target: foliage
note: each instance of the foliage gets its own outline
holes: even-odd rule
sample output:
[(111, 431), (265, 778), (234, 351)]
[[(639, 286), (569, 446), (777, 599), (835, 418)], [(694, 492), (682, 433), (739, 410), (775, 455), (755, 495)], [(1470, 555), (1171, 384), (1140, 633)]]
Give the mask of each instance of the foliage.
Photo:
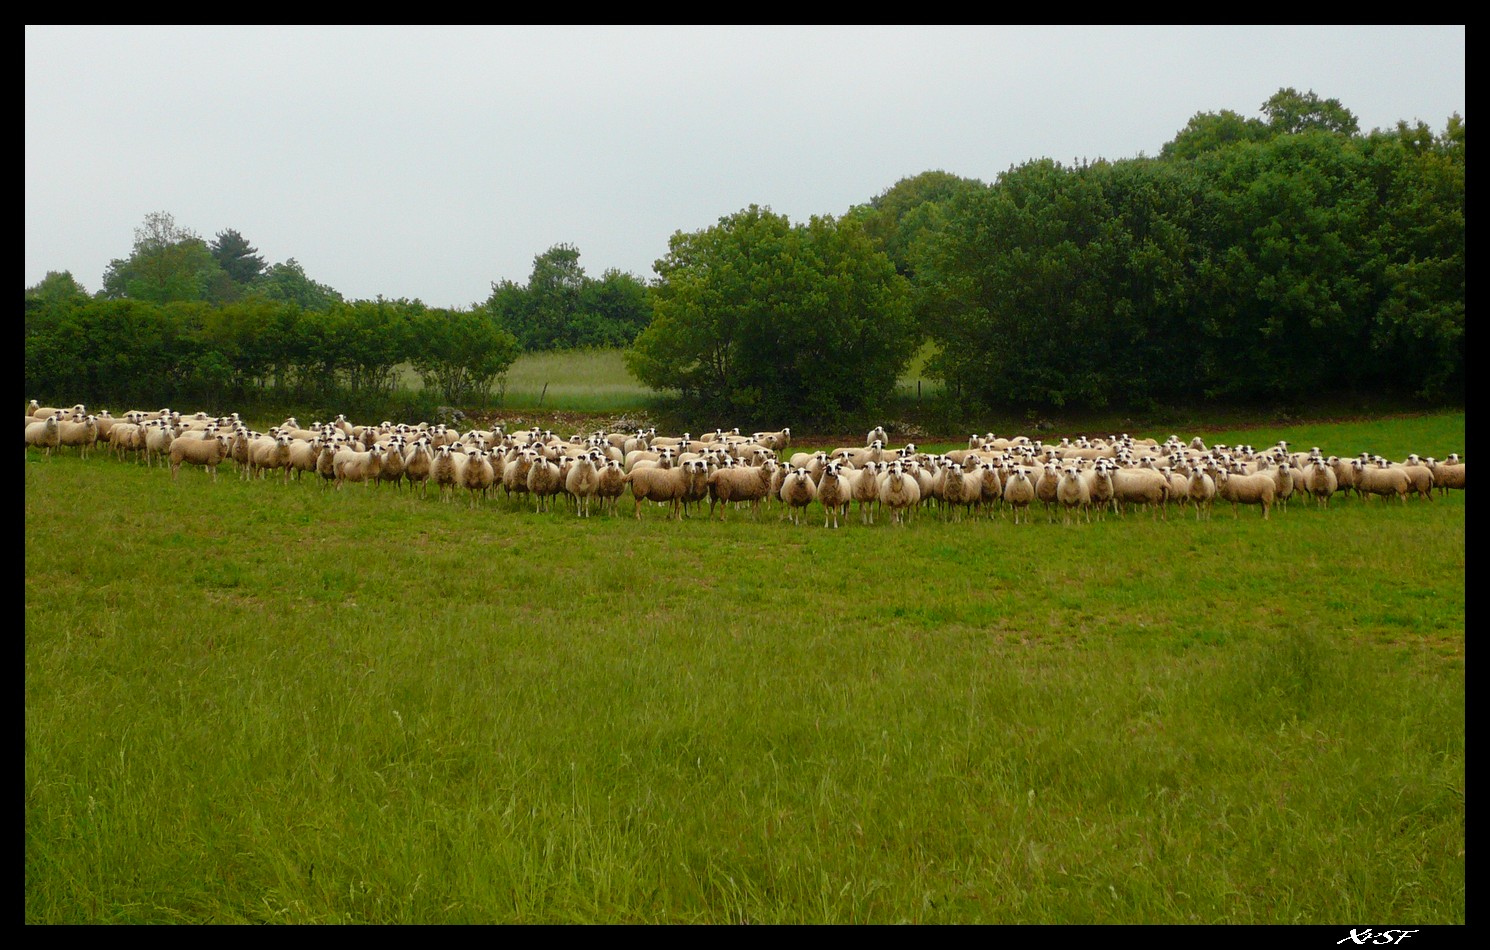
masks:
[(943, 227), (946, 206), (957, 196), (980, 191), (988, 186), (975, 179), (966, 179), (938, 170), (904, 178), (865, 205), (854, 206), (847, 216), (858, 220), (876, 246), (890, 257), (900, 275), (914, 281), (926, 239)]
[(493, 384), (508, 368), (520, 352), (516, 339), (493, 321), (487, 312), (479, 308), (471, 311), (435, 309), (426, 310), (413, 316), (411, 326), (414, 343), (412, 360), (426, 387), (438, 389), (450, 405), (486, 404)]
[(143, 224), (135, 230), (134, 248), (129, 258), (112, 260), (105, 273), (101, 295), (108, 299), (129, 299), (161, 303), (204, 300), (222, 271), (207, 244), (191, 230), (177, 226), (173, 216), (165, 211), (147, 214)]
[(250, 246), (249, 242), (236, 230), (229, 228), (217, 234), (210, 248), (221, 269), (234, 283), (245, 286), (252, 284), (263, 272), (266, 265), (257, 248)]
[(655, 266), (661, 278), (654, 290), (654, 319), (626, 356), (628, 366), (639, 380), (657, 390), (676, 388), (697, 411), (740, 420), (822, 422), (883, 405), (916, 345), (915, 328), (910, 316), (908, 285), (855, 221), (818, 217), (795, 227), (784, 217), (753, 205), (703, 231), (672, 236), (668, 255)]
[(584, 347), (609, 347), (629, 344), (651, 318), (646, 286), (634, 277), (614, 269), (606, 271), (600, 281), (587, 277), (579, 262), (580, 252), (572, 245), (560, 244), (535, 257), (533, 270), (526, 286), (507, 280), (493, 284), (485, 309), (505, 328), (512, 333), (524, 350), (535, 351)]
[(1422, 125), (1355, 136), (1355, 119), (1335, 101), (1283, 89), (1267, 103), (1268, 124), (1229, 115), (1196, 117), (1165, 151), (1165, 157), (1064, 166), (1048, 160), (1026, 163), (1001, 176), (991, 189), (956, 195), (945, 207), (943, 225), (929, 237), (917, 277), (917, 315), (941, 349), (929, 370), (977, 405), (1144, 406), (1189, 398), (1287, 399), (1310, 393), (1383, 391), (1458, 402), (1464, 395), (1464, 127), (1457, 115), (1438, 137)]
[(326, 312), (335, 304), (343, 300), (342, 295), (333, 288), (309, 279), (302, 265), (292, 256), (284, 262), (271, 265), (254, 285), (254, 292), (270, 300), (291, 303), (307, 311)]

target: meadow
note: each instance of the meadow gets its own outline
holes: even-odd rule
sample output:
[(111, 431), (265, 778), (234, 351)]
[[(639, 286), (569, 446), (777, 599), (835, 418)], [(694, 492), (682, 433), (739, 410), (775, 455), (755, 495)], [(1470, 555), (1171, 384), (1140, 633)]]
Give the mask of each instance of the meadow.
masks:
[[(25, 464), (25, 920), (29, 923), (965, 923), (1428, 924), (1465, 922), (1465, 493), (1404, 504), (1337, 498), (1326, 510), (1297, 501), (1265, 523), (1257, 512), (1114, 517), (1088, 524), (942, 521), (926, 513), (904, 528), (850, 522), (839, 531), (782, 522), (780, 509), (671, 522), (661, 509), (586, 519), (499, 499), (477, 508), (389, 490), (217, 478), (67, 454), (45, 461), (33, 453)], [(1291, 442), (1337, 454), (1464, 453), (1464, 413), (1206, 433), (1206, 442)]]

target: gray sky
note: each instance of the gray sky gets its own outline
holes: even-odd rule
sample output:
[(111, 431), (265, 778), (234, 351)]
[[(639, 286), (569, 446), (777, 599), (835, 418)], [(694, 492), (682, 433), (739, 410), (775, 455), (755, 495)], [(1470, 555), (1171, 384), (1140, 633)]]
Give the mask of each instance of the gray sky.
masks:
[(486, 299), (495, 280), (527, 281), (534, 257), (559, 243), (574, 245), (592, 278), (613, 267), (649, 280), (674, 231), (700, 231), (754, 202), (800, 223), (813, 214), (840, 215), (909, 176), (934, 169), (989, 182), (1011, 167), (1042, 156), (1062, 161), (1154, 155), (1197, 113), (1228, 109), (1249, 117), (1281, 86), (1340, 100), (1367, 130), (1419, 119), (1441, 132), (1450, 113), (1465, 113), (1465, 27), (636, 27), (310, 28), (26, 27), (26, 286), (62, 269), (95, 292), (110, 260), (129, 256), (135, 230), (150, 212), (164, 211), (208, 241), (227, 227), (243, 233), (269, 264), (295, 257), (311, 277), (350, 298), (416, 297), (433, 306), (468, 306)]

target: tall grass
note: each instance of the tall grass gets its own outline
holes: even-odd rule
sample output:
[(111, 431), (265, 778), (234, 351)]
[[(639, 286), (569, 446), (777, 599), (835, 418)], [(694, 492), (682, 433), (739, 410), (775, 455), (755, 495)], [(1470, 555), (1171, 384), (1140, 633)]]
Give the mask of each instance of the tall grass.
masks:
[[(1296, 505), (1272, 518), (1131, 517), (1084, 525), (937, 522), (824, 531), (731, 511), (726, 521), (575, 517), (497, 500), (477, 510), (385, 490), (248, 483), (66, 456), (26, 464), (25, 917), (28, 922), (549, 922), (1444, 923), (1464, 922), (1464, 493), (1430, 503)], [(1319, 428), (1319, 441), (1358, 446), (1356, 434)]]

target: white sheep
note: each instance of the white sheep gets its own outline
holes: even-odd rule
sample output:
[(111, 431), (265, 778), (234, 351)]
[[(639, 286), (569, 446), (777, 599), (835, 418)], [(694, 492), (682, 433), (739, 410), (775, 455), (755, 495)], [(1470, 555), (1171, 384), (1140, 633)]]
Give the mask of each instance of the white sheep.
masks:
[(1315, 499), (1316, 506), (1327, 507), (1330, 498), (1338, 488), (1338, 482), (1335, 470), (1321, 457), (1315, 457), (1305, 469), (1305, 480), (1307, 493)]
[(850, 483), (850, 495), (853, 501), (858, 501), (862, 524), (873, 524), (874, 507), (878, 504), (878, 477), (885, 466), (870, 462), (862, 470), (850, 470), (847, 474)]
[(844, 474), (845, 469), (842, 463), (832, 463), (823, 474), (817, 485), (817, 498), (825, 511), (825, 529), (829, 524), (830, 519), (835, 530), (839, 527), (840, 517), (846, 518), (852, 499), (852, 485), (849, 477)]
[(715, 504), (721, 504), (719, 521), (725, 520), (725, 514), (731, 502), (751, 502), (753, 516), (758, 520), (762, 502), (771, 491), (773, 478), (780, 468), (773, 461), (759, 467), (741, 466), (719, 468), (706, 476), (707, 491), (710, 501), (709, 518), (713, 517)]
[(34, 446), (44, 449), (44, 457), (49, 460), (53, 450), (60, 447), (60, 412), (54, 410), (52, 414), (48, 415), (43, 421), (28, 423), (25, 428), (25, 442), (27, 449)]
[(495, 483), (495, 470), (485, 450), (477, 448), (467, 454), (467, 460), (462, 473), (462, 485), (468, 489), (470, 507), (474, 508), (478, 500), (478, 493), (481, 501), (486, 499), (488, 491)]
[(780, 490), (779, 497), (787, 506), (787, 514), (793, 524), (802, 524), (806, 521), (800, 516), (816, 498), (817, 491), (810, 475), (805, 469), (793, 469), (786, 477)]
[(1352, 461), (1356, 477), (1355, 487), (1364, 500), (1369, 495), (1389, 496), (1395, 494), (1405, 505), (1407, 493), (1413, 489), (1413, 484), (1406, 471), (1399, 468), (1385, 467), (1373, 464), (1369, 465), (1358, 459)]
[(64, 418), (59, 424), (59, 446), (75, 446), (79, 448), (80, 458), (87, 460), (88, 450), (98, 442), (98, 429), (96, 416), (88, 415), (81, 421), (72, 421)]
[[(1029, 506), (1036, 498), (1035, 486), (1024, 469), (1017, 466), (1011, 466), (1004, 484), (1003, 503), (1014, 510), (1014, 524), (1019, 524), (1021, 512), (1027, 512)], [(1029, 524), (1029, 520), (1026, 513), (1025, 523)]]
[(596, 454), (587, 453), (576, 458), (566, 474), (565, 483), (566, 490), (575, 500), (577, 517), (589, 517), (589, 510), (592, 499), (596, 496), (599, 486), (599, 472), (596, 466)]
[(336, 453), (333, 460), (336, 488), (340, 490), (345, 482), (360, 482), (366, 485), (377, 480), (383, 460), (388, 452), (382, 446), (375, 444), (365, 451), (358, 451), (351, 449), (344, 449)]
[(1198, 466), (1193, 466), (1186, 484), (1185, 498), (1195, 507), (1197, 520), (1210, 520), (1213, 510), (1214, 499), (1217, 492), (1217, 487), (1213, 476)]
[(1148, 468), (1117, 469), (1111, 473), (1113, 507), (1116, 513), (1122, 514), (1122, 505), (1148, 505), (1151, 510), (1151, 517), (1156, 517), (1162, 512), (1167, 521), (1167, 502), (1171, 488), (1168, 478), (1156, 470)]
[(598, 473), (596, 495), (600, 500), (602, 514), (608, 509), (612, 516), (616, 515), (617, 499), (624, 493), (625, 483), (625, 473), (619, 460), (608, 459)]
[(700, 460), (694, 460), (673, 468), (647, 468), (634, 470), (624, 476), (623, 481), (631, 486), (635, 504), (634, 515), (640, 521), (640, 506), (643, 501), (671, 504), (671, 518), (681, 521), (681, 507), (683, 498), (689, 493), (690, 483), (707, 480), (709, 476), (707, 464)]
[(1090, 489), (1086, 481), (1081, 477), (1080, 470), (1074, 465), (1069, 465), (1063, 469), (1058, 482), (1056, 496), (1063, 513), (1063, 524), (1070, 524), (1073, 508), (1079, 514), (1084, 514), (1090, 524)]
[(921, 500), (921, 486), (917, 478), (906, 470), (906, 463), (897, 461), (890, 464), (889, 469), (878, 481), (878, 495), (880, 503), (892, 512), (892, 524), (906, 524), (906, 511), (913, 509)]
[(1237, 504), (1256, 504), (1262, 507), (1264, 520), (1268, 520), (1270, 511), (1276, 497), (1277, 483), (1274, 477), (1267, 472), (1248, 475), (1232, 473), (1224, 469), (1219, 469), (1217, 477), (1217, 492), (1221, 498), (1231, 503), (1233, 510), (1234, 518), (1239, 518)]
[(527, 473), (527, 490), (535, 498), (535, 512), (552, 511), (551, 498), (562, 490), (563, 486), (560, 466), (546, 457), (534, 457)]
[(207, 439), (175, 439), (171, 442), (169, 450), (169, 460), (173, 482), (177, 479), (181, 465), (187, 463), (204, 466), (215, 483), (217, 465), (227, 458), (228, 446), (228, 439), (226, 435), (217, 435)]

